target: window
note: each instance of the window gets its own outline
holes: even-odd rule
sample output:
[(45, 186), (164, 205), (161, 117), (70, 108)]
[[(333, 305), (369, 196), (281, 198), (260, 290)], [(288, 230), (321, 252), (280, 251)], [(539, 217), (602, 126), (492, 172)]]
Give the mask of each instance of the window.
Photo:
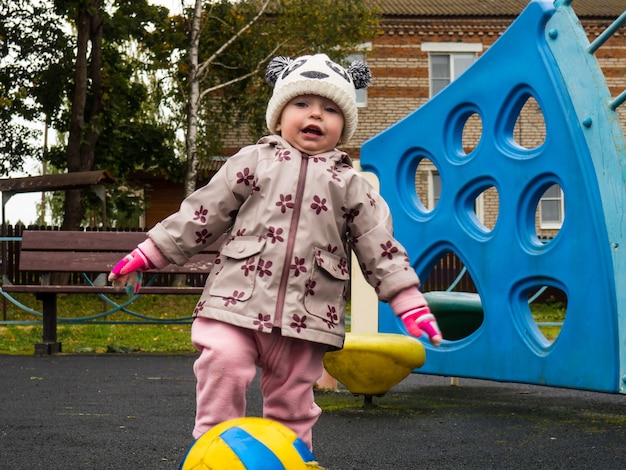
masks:
[(433, 210), (437, 205), (440, 199), (441, 195), (441, 179), (440, 174), (436, 171), (429, 171), (428, 186), (428, 198), (429, 210)]
[(432, 97), (460, 75), (471, 66), (475, 59), (475, 54), (470, 54), (463, 53), (459, 54), (430, 54), (430, 96)]
[(554, 184), (546, 190), (540, 201), (540, 228), (545, 229), (560, 229), (564, 220), (565, 207), (563, 193), (561, 188), (558, 184)]
[(477, 57), (477, 53), (482, 51), (482, 44), (472, 43), (422, 43), (422, 50), (429, 53), (429, 61), (430, 97), (434, 96), (451, 82), (457, 78), (474, 63)]

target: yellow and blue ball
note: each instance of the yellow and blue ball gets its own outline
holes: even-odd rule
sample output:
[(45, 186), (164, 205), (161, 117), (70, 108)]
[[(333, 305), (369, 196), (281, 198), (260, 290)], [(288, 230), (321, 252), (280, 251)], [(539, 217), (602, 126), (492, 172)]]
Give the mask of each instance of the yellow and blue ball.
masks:
[(317, 463), (313, 454), (302, 440), (298, 438), (295, 432), (280, 423), (265, 418), (245, 417), (227, 421), (216, 426), (204, 434), (193, 443), (181, 465), (180, 470), (302, 470), (315, 468), (322, 469)]

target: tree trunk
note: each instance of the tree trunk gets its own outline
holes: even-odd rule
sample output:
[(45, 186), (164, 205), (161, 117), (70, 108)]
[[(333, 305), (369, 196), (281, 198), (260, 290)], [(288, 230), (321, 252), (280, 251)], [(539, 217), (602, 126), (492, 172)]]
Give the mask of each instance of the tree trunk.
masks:
[(64, 215), (63, 222), (60, 229), (64, 231), (77, 230), (79, 229), (83, 218), (84, 210), (84, 190), (78, 189), (71, 190), (66, 190), (65, 194), (64, 209)]
[[(100, 15), (100, 0), (91, 0), (90, 4), (84, 4), (80, 7), (76, 21), (77, 31), (77, 52), (74, 76), (74, 94), (72, 102), (70, 129), (67, 150), (67, 160), (68, 172), (88, 171), (94, 168), (95, 156), (95, 148), (100, 132), (100, 126), (99, 122), (103, 110), (102, 93), (102, 19)], [(62, 230), (74, 230), (79, 229), (84, 213), (84, 190), (72, 190), (66, 192)], [(88, 113), (86, 116), (88, 96), (91, 96), (91, 102)]]
[(184, 188), (185, 188), (185, 197), (191, 194), (196, 188), (198, 168), (197, 141), (198, 117), (198, 113), (200, 98), (200, 86), (198, 73), (199, 63), (199, 51), (200, 31), (202, 15), (202, 0), (196, 0), (193, 18), (191, 28), (189, 58), (189, 97), (187, 105), (187, 124), (186, 147), (186, 163), (187, 163)]

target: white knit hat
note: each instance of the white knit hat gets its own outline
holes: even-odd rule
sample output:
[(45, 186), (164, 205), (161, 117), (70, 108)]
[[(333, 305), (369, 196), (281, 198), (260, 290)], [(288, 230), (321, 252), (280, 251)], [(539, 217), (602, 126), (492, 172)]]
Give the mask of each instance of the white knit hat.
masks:
[(366, 88), (371, 80), (371, 74), (369, 68), (361, 61), (354, 61), (347, 70), (331, 60), (324, 54), (302, 56), (294, 60), (280, 56), (273, 59), (268, 65), (265, 77), (268, 82), (274, 85), (274, 90), (266, 112), (266, 120), (268, 128), (272, 133), (276, 133), (276, 127), (284, 107), (292, 98), (307, 94), (321, 96), (331, 100), (342, 110), (345, 123), (340, 142), (345, 143), (352, 137), (356, 129), (358, 121), (358, 113), (356, 103), (356, 89)]

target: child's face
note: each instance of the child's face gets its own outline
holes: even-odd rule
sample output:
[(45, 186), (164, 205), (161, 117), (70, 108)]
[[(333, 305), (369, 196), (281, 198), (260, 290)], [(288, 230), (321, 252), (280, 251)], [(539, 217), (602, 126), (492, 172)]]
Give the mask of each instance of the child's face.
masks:
[(314, 155), (330, 151), (336, 147), (343, 131), (344, 119), (341, 109), (331, 100), (315, 95), (303, 95), (294, 98), (287, 103), (283, 109), (276, 128), (283, 138), (300, 151), (309, 155)]

